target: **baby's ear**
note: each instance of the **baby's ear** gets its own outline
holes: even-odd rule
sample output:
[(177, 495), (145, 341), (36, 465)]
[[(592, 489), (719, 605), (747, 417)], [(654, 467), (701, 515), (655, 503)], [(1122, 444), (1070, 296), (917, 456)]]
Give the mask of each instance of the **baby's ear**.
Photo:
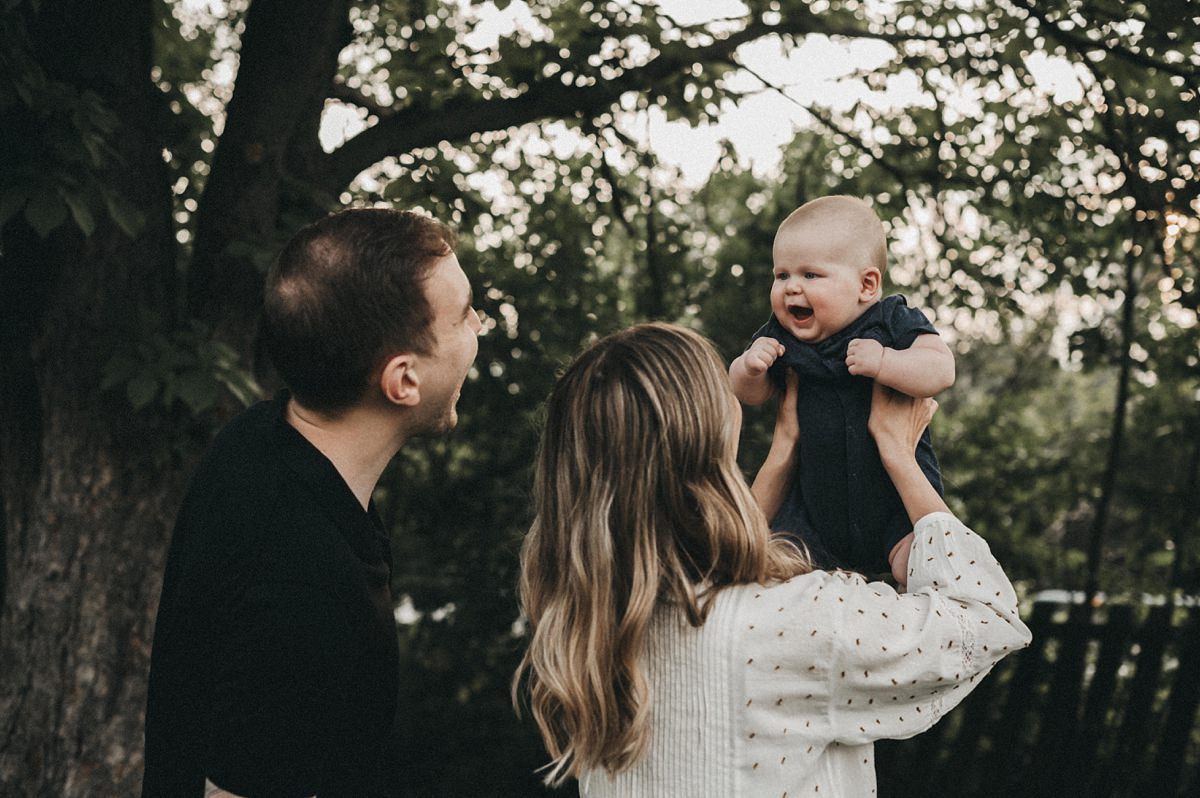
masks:
[(882, 287), (882, 277), (878, 268), (874, 267), (868, 267), (862, 271), (860, 278), (860, 301), (865, 302), (877, 299)]

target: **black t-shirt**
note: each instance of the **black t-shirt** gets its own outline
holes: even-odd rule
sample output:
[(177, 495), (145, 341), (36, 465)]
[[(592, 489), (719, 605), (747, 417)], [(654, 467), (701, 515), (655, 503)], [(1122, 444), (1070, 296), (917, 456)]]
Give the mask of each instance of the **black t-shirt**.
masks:
[[(887, 571), (887, 553), (913, 527), (882, 462), (868, 429), (873, 379), (849, 374), (845, 361), (849, 342), (855, 338), (871, 339), (893, 349), (907, 349), (921, 334), (936, 334), (936, 330), (919, 310), (908, 307), (903, 296), (891, 295), (874, 304), (845, 328), (815, 344), (799, 341), (773, 317), (752, 337), (773, 337), (786, 348), (768, 372), (779, 387), (783, 385), (785, 369), (793, 369), (799, 376), (798, 411), (801, 433), (797, 471), (782, 505), (772, 522), (772, 528), (794, 535), (806, 544), (819, 568), (844, 567), (872, 574)], [(916, 453), (919, 465), (940, 494), (944, 487), (927, 429), (920, 439)]]
[(373, 508), (365, 511), (330, 461), (285, 420), (287, 393), (248, 409), (220, 433), (195, 474), (180, 511), (168, 556), (153, 646), (146, 723), (144, 798), (201, 796), (205, 779), (242, 796), (368, 796), (376, 793), (399, 690), (397, 638), (389, 583), (392, 563), (388, 538)]

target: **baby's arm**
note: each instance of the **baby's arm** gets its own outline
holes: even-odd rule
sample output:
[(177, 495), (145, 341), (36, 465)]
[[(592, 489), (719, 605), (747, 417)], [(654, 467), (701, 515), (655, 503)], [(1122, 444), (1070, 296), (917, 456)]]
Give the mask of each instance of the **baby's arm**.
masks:
[(922, 334), (917, 337), (910, 348), (902, 350), (891, 349), (871, 339), (854, 339), (849, 344), (846, 363), (850, 373), (873, 378), (876, 382), (916, 398), (931, 397), (951, 386), (955, 379), (955, 366), (953, 354), (943, 340), (937, 334)]
[(776, 392), (767, 372), (774, 361), (784, 353), (784, 347), (776, 340), (766, 336), (756, 339), (746, 351), (732, 362), (729, 369), (729, 378), (735, 395), (744, 405), (755, 406), (763, 404)]

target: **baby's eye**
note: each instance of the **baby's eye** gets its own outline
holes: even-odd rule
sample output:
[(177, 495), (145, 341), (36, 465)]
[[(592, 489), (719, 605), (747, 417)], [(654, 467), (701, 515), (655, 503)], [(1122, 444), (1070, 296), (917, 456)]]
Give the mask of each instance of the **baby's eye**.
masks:
[(785, 272), (778, 272), (775, 276), (775, 280), (786, 280), (789, 275)]
[(815, 273), (810, 271), (803, 273), (803, 277), (808, 280), (815, 279), (819, 276)]

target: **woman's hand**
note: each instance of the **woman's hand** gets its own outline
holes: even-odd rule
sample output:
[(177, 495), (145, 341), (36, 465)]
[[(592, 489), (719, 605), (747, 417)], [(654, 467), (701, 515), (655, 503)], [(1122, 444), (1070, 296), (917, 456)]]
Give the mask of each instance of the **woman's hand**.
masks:
[(874, 382), (872, 402), (867, 428), (874, 438), (882, 460), (911, 458), (922, 434), (929, 424), (938, 406), (936, 400), (930, 398), (915, 399)]
[(876, 382), (874, 386), (868, 428), (875, 440), (881, 460), (901, 499), (912, 523), (933, 512), (950, 512), (941, 496), (933, 487), (916, 461), (915, 452), (919, 439), (931, 420), (937, 408), (937, 402), (931, 398), (918, 399), (896, 392)]
[(797, 411), (798, 383), (798, 376), (793, 370), (788, 369), (786, 374), (785, 390), (778, 403), (772, 442), (772, 449), (778, 444), (791, 448), (799, 441), (800, 432)]

